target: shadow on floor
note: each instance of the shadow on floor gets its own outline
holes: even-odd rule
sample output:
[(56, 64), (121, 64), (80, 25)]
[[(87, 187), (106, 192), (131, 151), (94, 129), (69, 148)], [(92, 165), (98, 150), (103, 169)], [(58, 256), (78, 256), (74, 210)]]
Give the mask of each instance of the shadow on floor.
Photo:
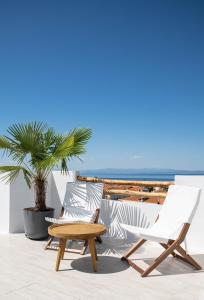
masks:
[[(172, 258), (174, 257), (169, 257), (160, 264), (153, 272), (148, 275), (148, 277), (153, 277), (167, 275), (175, 275), (203, 273), (204, 271), (204, 255), (192, 255), (193, 258), (201, 265), (202, 269), (200, 270), (196, 270), (188, 264), (178, 259)], [(146, 268), (152, 264), (155, 258), (151, 258), (153, 259), (132, 259), (132, 261), (139, 265), (140, 265), (139, 261), (143, 261), (146, 265)]]
[[(97, 267), (97, 274), (101, 274), (116, 273), (121, 272), (129, 268), (128, 264), (126, 264), (120, 260), (120, 258), (109, 256), (98, 256)], [(71, 266), (74, 269), (81, 272), (90, 273), (95, 273), (93, 270), (91, 258), (90, 256), (86, 256), (72, 261)]]
[[(127, 240), (119, 239), (103, 238), (103, 242), (101, 244), (97, 243), (96, 244), (97, 249), (97, 253), (103, 255), (110, 255), (117, 256), (121, 257), (127, 250), (131, 248), (133, 244), (131, 241)], [(140, 251), (142, 252), (142, 247)]]

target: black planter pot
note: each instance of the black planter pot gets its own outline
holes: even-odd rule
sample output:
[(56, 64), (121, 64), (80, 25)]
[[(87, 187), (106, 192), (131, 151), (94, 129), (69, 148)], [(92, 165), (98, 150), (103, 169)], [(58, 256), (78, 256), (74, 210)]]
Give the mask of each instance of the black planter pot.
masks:
[(50, 217), (51, 219), (54, 215), (54, 210), (53, 208), (49, 208), (45, 211), (39, 211), (35, 210), (32, 208), (25, 208), (24, 211), (24, 225), (25, 233), (26, 237), (35, 240), (39, 240), (46, 239), (48, 236), (48, 226), (50, 225), (45, 219), (45, 217)]

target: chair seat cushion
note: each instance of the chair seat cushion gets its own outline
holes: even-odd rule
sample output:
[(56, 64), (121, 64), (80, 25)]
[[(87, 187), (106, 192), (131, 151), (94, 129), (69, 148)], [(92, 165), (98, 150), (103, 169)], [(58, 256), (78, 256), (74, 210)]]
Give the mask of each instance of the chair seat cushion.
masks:
[(144, 229), (140, 229), (139, 236), (144, 239), (147, 240), (153, 241), (161, 243), (167, 243), (170, 238), (169, 237), (168, 233), (164, 231), (160, 230), (161, 231), (156, 230), (153, 228), (148, 228)]
[(175, 228), (171, 228), (163, 226), (162, 228), (160, 225), (160, 224), (155, 223), (152, 227), (148, 228), (141, 228), (130, 225), (125, 224), (121, 224), (123, 228), (132, 233), (138, 236), (143, 239), (157, 242), (162, 243), (166, 243), (171, 239), (175, 239), (177, 234), (178, 226), (176, 231), (175, 232)]
[(88, 223), (92, 222), (93, 213), (87, 210), (69, 206), (71, 207), (67, 207), (62, 217), (58, 218), (50, 218), (46, 217), (45, 220), (52, 223), (59, 224), (69, 223), (82, 222)]

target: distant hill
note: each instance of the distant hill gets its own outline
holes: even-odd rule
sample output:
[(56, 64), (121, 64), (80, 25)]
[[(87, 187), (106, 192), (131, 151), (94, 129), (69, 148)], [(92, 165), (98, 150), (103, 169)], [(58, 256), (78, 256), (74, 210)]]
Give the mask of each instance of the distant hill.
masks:
[(154, 175), (158, 174), (179, 175), (204, 175), (204, 171), (200, 170), (183, 170), (177, 169), (151, 168), (131, 169), (123, 169), (109, 168), (105, 168), (103, 169), (99, 169), (81, 170), (80, 172), (83, 176), (83, 174), (90, 175), (88, 174), (105, 175), (125, 175), (130, 174), (128, 175), (137, 174), (156, 174)]

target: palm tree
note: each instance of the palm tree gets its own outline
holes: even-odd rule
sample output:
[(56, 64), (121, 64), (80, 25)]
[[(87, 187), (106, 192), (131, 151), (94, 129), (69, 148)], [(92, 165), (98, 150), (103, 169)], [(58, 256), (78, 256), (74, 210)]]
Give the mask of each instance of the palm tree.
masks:
[(0, 136), (0, 147), (8, 157), (14, 161), (16, 165), (10, 166), (0, 166), (0, 172), (6, 174), (2, 178), (7, 181), (15, 179), (19, 172), (23, 172), (24, 177), (29, 188), (34, 184), (35, 192), (35, 205), (34, 210), (39, 211), (46, 211), (46, 194), (47, 180), (48, 176), (54, 167), (58, 165), (63, 173), (67, 173), (68, 169), (67, 163), (71, 158), (76, 157), (80, 158), (80, 155), (85, 154), (85, 146), (91, 136), (91, 130), (84, 128), (74, 129), (67, 134), (63, 135), (56, 133), (52, 128), (48, 128), (44, 123), (38, 122), (32, 122), (34, 123), (22, 124), (15, 124), (9, 127), (7, 131), (9, 136)]

